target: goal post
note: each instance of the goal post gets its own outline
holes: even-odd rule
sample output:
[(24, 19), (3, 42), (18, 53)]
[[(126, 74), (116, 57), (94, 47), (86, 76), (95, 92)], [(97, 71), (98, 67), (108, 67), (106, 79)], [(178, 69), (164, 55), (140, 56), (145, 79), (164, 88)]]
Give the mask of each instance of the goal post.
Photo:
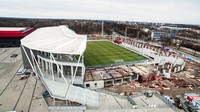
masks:
[(118, 59), (120, 60), (115, 60), (115, 63), (123, 63), (124, 62), (123, 59)]

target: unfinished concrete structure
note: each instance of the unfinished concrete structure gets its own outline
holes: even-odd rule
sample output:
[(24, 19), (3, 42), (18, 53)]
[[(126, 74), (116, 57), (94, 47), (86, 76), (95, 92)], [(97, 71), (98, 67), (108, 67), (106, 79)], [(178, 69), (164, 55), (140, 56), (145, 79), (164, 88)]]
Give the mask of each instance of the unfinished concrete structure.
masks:
[(93, 89), (101, 88), (109, 86), (117, 85), (125, 83), (128, 83), (132, 81), (133, 80), (138, 80), (139, 76), (140, 75), (135, 72), (129, 67), (125, 65), (120, 65), (122, 66), (117, 66), (101, 68), (94, 69), (96, 68), (86, 70), (86, 72), (84, 80), (84, 87), (87, 87)]
[[(123, 46), (136, 52), (144, 56), (149, 57), (150, 61), (150, 62), (143, 63), (147, 65), (152, 65), (156, 66), (157, 70), (162, 70), (157, 74), (159, 75), (163, 75), (163, 73), (169, 73), (173, 72), (175, 73), (181, 71), (185, 67), (185, 63), (183, 59), (178, 56), (180, 55), (177, 54), (172, 50), (168, 48), (162, 48), (162, 46), (160, 45), (156, 45), (152, 43), (148, 43), (138, 40), (131, 39), (127, 37), (126, 37), (127, 39), (123, 41), (122, 46)], [(163, 69), (158, 69), (161, 68)]]

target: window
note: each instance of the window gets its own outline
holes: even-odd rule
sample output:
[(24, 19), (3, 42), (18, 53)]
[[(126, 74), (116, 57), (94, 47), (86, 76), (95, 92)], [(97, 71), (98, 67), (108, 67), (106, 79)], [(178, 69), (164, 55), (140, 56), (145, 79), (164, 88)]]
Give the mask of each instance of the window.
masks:
[(86, 84), (86, 87), (90, 87), (90, 84)]

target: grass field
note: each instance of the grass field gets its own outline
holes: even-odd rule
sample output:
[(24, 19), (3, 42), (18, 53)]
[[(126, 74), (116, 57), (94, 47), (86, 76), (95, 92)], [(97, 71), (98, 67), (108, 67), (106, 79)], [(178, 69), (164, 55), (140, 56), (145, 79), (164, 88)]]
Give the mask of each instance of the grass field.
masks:
[(85, 65), (88, 66), (98, 65), (107, 64), (111, 64), (116, 62), (116, 60), (123, 60), (123, 62), (127, 62), (139, 60), (143, 60), (146, 59), (146, 58), (131, 51), (116, 45), (109, 42), (95, 41), (97, 42), (87, 42), (87, 47), (84, 56), (85, 56), (84, 61)]

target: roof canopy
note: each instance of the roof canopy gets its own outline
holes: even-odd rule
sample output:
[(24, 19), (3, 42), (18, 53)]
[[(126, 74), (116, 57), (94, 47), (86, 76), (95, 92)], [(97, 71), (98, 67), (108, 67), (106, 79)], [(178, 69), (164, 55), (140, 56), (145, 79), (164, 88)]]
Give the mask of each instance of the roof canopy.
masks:
[(0, 31), (21, 31), (27, 29), (27, 27), (0, 27)]
[(30, 49), (42, 51), (47, 52), (63, 54), (83, 54), (86, 48), (87, 37), (82, 35), (79, 35), (74, 32), (64, 25), (60, 26), (48, 27), (40, 28), (38, 29), (33, 32), (21, 40), (21, 44), (24, 46), (28, 47)]
[(9, 38), (12, 37), (12, 38), (15, 37), (13, 38), (18, 37), (18, 38), (21, 37), (21, 38), (26, 36), (32, 32), (33, 30), (34, 32), (34, 28), (22, 27), (0, 27), (0, 37), (4, 37), (2, 38), (9, 37)]

